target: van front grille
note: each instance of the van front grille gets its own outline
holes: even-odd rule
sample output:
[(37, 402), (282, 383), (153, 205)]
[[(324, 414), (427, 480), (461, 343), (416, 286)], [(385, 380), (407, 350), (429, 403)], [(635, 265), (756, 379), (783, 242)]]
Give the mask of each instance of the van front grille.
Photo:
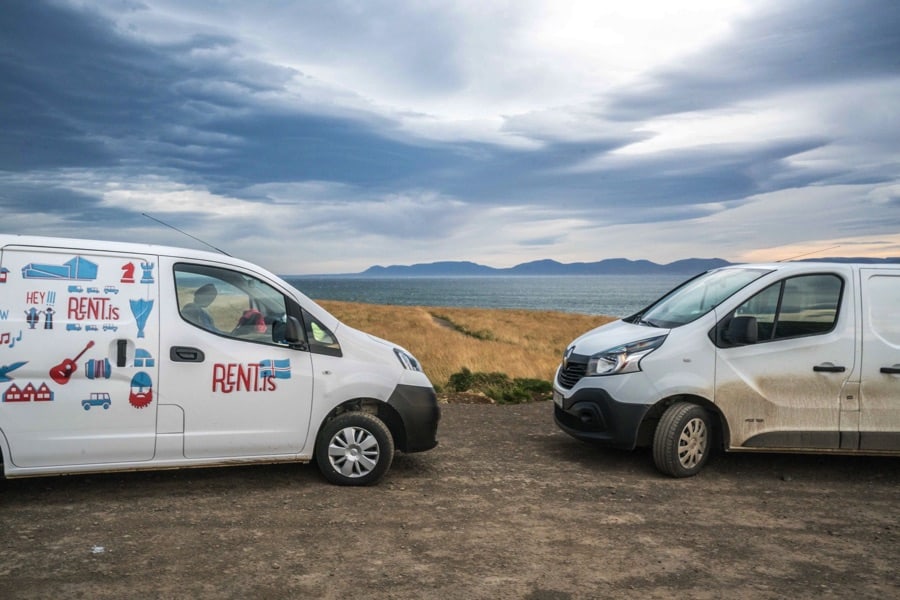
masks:
[(587, 363), (574, 361), (570, 359), (566, 365), (559, 369), (557, 380), (561, 387), (566, 389), (570, 389), (586, 374)]

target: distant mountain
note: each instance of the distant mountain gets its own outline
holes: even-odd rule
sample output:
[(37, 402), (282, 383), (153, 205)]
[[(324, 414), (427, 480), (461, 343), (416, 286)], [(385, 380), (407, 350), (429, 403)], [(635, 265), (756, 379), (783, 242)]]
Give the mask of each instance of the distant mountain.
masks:
[(524, 263), (508, 268), (494, 268), (467, 261), (450, 261), (409, 265), (374, 266), (360, 273), (348, 276), (371, 277), (424, 277), (447, 276), (497, 276), (524, 275), (545, 276), (568, 275), (661, 275), (665, 274), (690, 276), (710, 269), (733, 264), (720, 258), (700, 259), (696, 258), (681, 260), (664, 265), (645, 260), (632, 260), (620, 258), (603, 260), (598, 262), (563, 263), (548, 259)]
[(373, 266), (358, 275), (369, 277), (405, 277), (428, 276), (484, 276), (497, 275), (497, 269), (466, 261), (455, 262), (451, 261), (430, 263), (423, 263), (406, 266), (395, 265), (386, 267), (382, 266)]
[[(508, 268), (495, 268), (468, 261), (448, 261), (407, 265), (373, 266), (359, 273), (306, 275), (297, 277), (359, 278), (398, 277), (535, 276), (580, 275), (674, 275), (688, 277), (719, 267), (735, 264), (720, 258), (695, 258), (685, 259), (666, 264), (660, 264), (645, 260), (634, 260), (617, 258), (593, 262), (561, 263), (551, 259), (540, 260), (524, 263)], [(900, 263), (900, 258), (831, 257), (816, 259), (801, 259), (806, 262), (889, 264)]]

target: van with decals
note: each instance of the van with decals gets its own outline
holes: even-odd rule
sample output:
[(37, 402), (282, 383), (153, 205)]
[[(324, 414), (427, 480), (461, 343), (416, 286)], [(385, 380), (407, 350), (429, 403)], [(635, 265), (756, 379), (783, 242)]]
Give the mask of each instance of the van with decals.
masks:
[(433, 388), (416, 359), (405, 349), (345, 325), (283, 280), (252, 263), (209, 252), (138, 244), (0, 235), (0, 408), (0, 446), (5, 477), (315, 460), (326, 479), (345, 486), (375, 484), (388, 470), (395, 451), (416, 452), (434, 448), (440, 413)]
[(861, 454), (900, 454), (900, 264), (791, 263), (735, 265), (714, 270), (689, 280), (637, 314), (597, 328), (576, 339), (566, 350), (554, 380), (554, 410), (556, 425), (575, 438), (617, 448), (651, 447), (655, 465), (664, 473), (681, 478), (699, 473), (714, 447), (730, 451), (762, 451)]

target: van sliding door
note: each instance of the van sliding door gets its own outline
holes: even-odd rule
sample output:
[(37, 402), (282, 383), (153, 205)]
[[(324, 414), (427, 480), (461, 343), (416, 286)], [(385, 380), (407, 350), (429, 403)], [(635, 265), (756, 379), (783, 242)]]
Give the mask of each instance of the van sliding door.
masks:
[(900, 271), (887, 269), (861, 269), (863, 357), (861, 379), (860, 410), (860, 450), (900, 450)]
[(95, 252), (73, 249), (7, 248), (3, 249), (0, 287), (4, 301), (0, 309), (0, 424), (11, 448), (11, 460), (17, 467), (32, 468), (147, 461), (153, 458), (155, 449), (156, 405), (153, 386), (157, 380), (156, 359), (158, 352), (158, 291), (155, 256)]

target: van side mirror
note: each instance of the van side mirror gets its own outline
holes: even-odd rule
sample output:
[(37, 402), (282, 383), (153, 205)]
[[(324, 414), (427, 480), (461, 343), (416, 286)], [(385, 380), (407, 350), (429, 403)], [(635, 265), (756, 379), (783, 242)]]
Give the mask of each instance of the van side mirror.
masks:
[(288, 343), (295, 344), (305, 343), (303, 328), (300, 322), (296, 317), (288, 316), (286, 322), (286, 333), (285, 338)]
[(290, 316), (286, 316), (285, 322), (277, 321), (273, 322), (272, 335), (273, 341), (277, 343), (287, 343), (291, 345), (305, 344), (302, 325), (296, 317)]
[(749, 344), (755, 344), (758, 340), (758, 325), (757, 318), (753, 316), (735, 316), (728, 322), (727, 327), (724, 333), (724, 339), (730, 343), (742, 345)]

